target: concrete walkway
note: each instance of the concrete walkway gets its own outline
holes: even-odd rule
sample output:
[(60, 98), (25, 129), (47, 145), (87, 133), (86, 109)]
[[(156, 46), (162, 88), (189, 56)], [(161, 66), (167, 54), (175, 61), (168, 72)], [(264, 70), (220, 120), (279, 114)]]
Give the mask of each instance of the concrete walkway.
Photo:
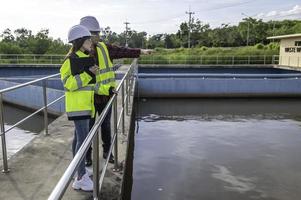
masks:
[[(10, 173), (6, 174), (0, 173), (0, 200), (31, 200), (35, 199), (39, 200), (43, 199), (47, 199), (51, 192), (70, 163), (72, 158), (71, 145), (73, 136), (74, 126), (72, 121), (68, 121), (66, 115), (63, 115), (53, 122), (49, 127), (49, 136), (44, 136), (42, 133), (34, 139), (19, 152), (9, 159), (9, 163)], [(123, 171), (119, 172), (112, 172), (113, 165), (109, 163), (109, 166), (103, 186), (102, 193), (102, 199), (117, 199), (120, 193)], [(126, 135), (120, 134), (118, 135), (119, 143), (119, 162), (124, 165), (126, 155), (127, 141), (127, 137), (129, 128), (130, 116), (127, 116), (125, 122), (125, 131)], [(71, 183), (63, 199), (70, 199), (74, 200), (85, 199), (92, 199), (92, 193), (88, 192), (75, 191), (71, 189)], [(102, 144), (100, 144), (100, 155), (102, 155)], [(121, 101), (118, 99), (119, 105)], [(2, 170), (2, 162), (0, 166)], [(118, 105), (118, 111), (120, 108)]]

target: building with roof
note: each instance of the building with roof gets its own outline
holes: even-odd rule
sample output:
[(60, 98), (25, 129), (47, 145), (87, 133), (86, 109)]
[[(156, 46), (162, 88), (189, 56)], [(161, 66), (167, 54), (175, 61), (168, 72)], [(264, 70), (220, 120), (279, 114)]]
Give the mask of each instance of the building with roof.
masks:
[(279, 65), (283, 66), (296, 67), (301, 67), (301, 33), (299, 34), (294, 34), (277, 36), (269, 37), (266, 39), (280, 40), (280, 50), (279, 61)]

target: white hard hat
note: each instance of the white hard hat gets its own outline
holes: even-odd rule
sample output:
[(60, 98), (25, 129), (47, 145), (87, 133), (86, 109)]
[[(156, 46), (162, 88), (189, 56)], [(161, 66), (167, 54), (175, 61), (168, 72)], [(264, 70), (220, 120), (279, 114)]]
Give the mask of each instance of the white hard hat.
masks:
[(80, 38), (87, 37), (91, 36), (91, 34), (88, 29), (84, 26), (80, 25), (76, 25), (72, 27), (71, 27), (68, 33), (68, 41), (69, 43), (75, 40)]
[(100, 32), (101, 30), (99, 24), (99, 23), (95, 17), (93, 16), (86, 16), (80, 19), (80, 25), (82, 25), (86, 27), (89, 31), (94, 32)]

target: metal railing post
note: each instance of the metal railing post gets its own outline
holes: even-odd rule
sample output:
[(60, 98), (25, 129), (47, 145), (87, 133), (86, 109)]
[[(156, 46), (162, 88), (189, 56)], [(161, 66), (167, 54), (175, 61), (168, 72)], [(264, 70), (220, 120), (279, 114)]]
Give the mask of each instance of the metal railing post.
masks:
[(275, 64), (275, 55), (272, 55), (272, 64)]
[(129, 105), (128, 107), (129, 101), (129, 83), (128, 78), (127, 76), (125, 80), (126, 82), (126, 88), (125, 86), (126, 92), (126, 115), (129, 115)]
[(3, 168), (2, 172), (4, 173), (8, 173), (9, 172), (7, 160), (7, 156), (6, 141), (5, 133), (4, 120), (3, 110), (4, 106), (3, 105), (2, 95), (0, 92), (0, 119), (1, 135), (2, 147), (3, 163)]
[(216, 58), (216, 63), (218, 66), (219, 59), (218, 61), (219, 57), (217, 55)]
[(117, 95), (114, 101), (113, 109), (114, 115), (113, 114), (114, 118), (114, 134), (116, 134), (116, 136), (114, 144), (115, 145), (114, 148), (114, 154), (115, 158), (114, 163), (114, 170), (116, 170), (117, 171), (119, 167), (118, 164), (118, 137), (117, 120)]
[(43, 80), (43, 94), (44, 110), (44, 121), (45, 135), (48, 135), (48, 118), (47, 103), (47, 93), (46, 88), (47, 90), (46, 85), (46, 80)]
[(124, 89), (124, 83), (122, 83), (122, 89), (121, 87), (122, 95), (122, 99), (121, 97), (122, 101), (122, 113), (123, 111), (122, 116), (122, 133), (125, 134), (125, 106), (124, 102), (125, 100), (124, 96), (125, 98), (124, 91), (125, 87)]
[(266, 63), (266, 55), (264, 55), (264, 66)]
[(93, 144), (92, 142), (93, 149), (92, 153), (93, 159), (93, 198), (94, 200), (98, 200), (99, 194), (99, 164), (100, 166), (99, 157), (99, 136), (101, 132), (101, 128), (100, 126), (94, 138), (93, 139)]
[(248, 56), (248, 64), (250, 64), (250, 56)]
[(234, 65), (234, 56), (232, 56), (232, 65)]

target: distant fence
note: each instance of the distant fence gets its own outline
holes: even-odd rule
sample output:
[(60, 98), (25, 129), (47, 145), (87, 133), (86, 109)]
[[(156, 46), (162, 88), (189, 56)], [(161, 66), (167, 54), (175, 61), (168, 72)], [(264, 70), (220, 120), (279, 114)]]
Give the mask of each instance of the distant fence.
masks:
[[(263, 65), (270, 64), (279, 64), (279, 55), (262, 55), (256, 56), (252, 55), (246, 56), (212, 56), (178, 55), (180, 56), (158, 55), (144, 55), (139, 58), (139, 64), (188, 64), (211, 65), (237, 65), (248, 64), (246, 65), (259, 64)], [(0, 54), (0, 64), (60, 64), (64, 61), (65, 55), (50, 55), (28, 54)], [(123, 60), (118, 60), (117, 63), (131, 63), (132, 60), (125, 59)]]
[(259, 64), (263, 65), (270, 64), (278, 64), (279, 62), (279, 57), (278, 55), (274, 55), (246, 56), (193, 56), (189, 55), (173, 56), (149, 55), (151, 56), (144, 56), (140, 57), (139, 62), (139, 64), (188, 64), (211, 65), (244, 65), (242, 64), (250, 65), (254, 64), (258, 65)]
[(62, 64), (63, 60), (64, 62), (65, 55), (50, 55), (32, 54), (0, 54), (0, 64)]

